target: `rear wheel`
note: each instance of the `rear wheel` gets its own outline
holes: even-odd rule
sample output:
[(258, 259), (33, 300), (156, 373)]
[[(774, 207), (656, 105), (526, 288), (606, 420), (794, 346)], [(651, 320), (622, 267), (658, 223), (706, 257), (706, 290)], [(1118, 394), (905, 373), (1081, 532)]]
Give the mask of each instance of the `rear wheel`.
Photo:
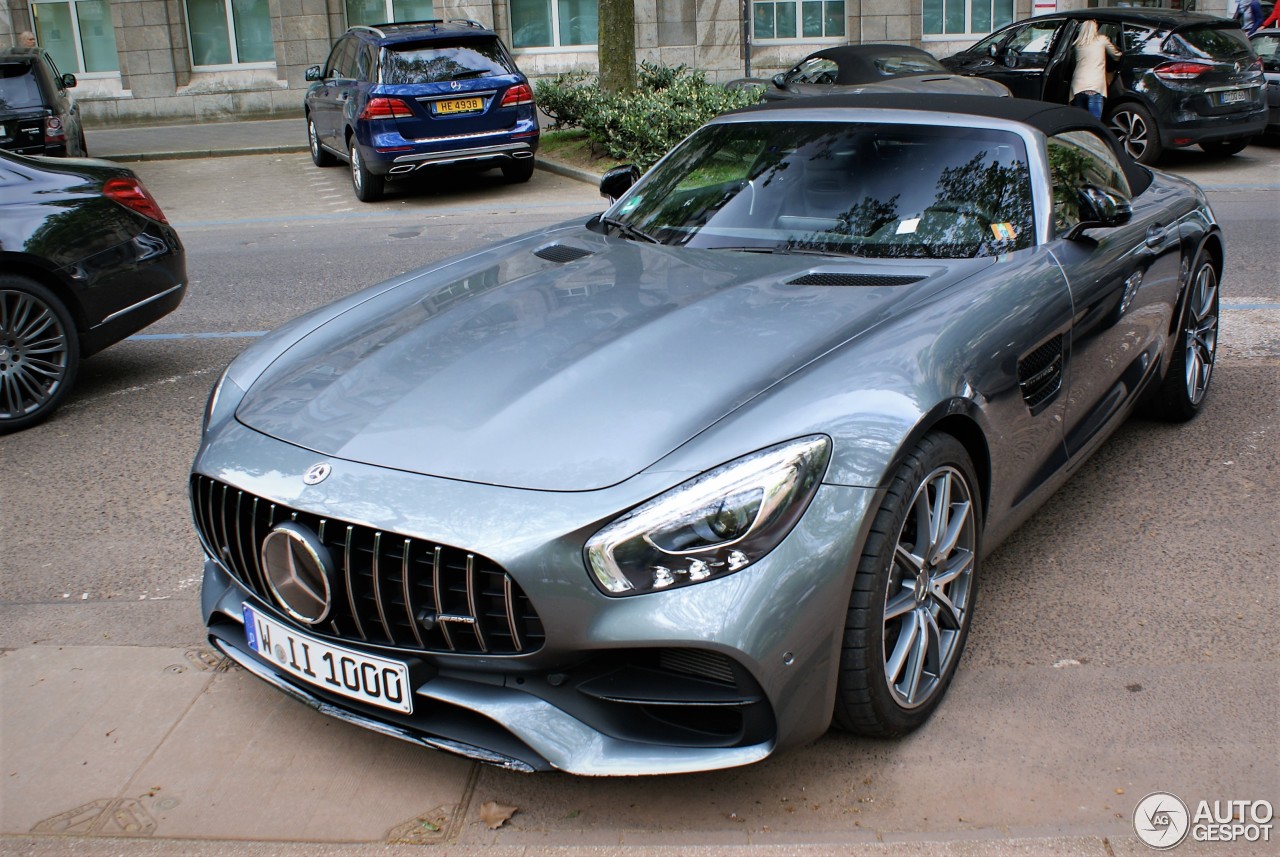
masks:
[(349, 143), (349, 155), (353, 187), (356, 197), (363, 202), (373, 202), (381, 199), (383, 195), (385, 179), (368, 171), (360, 154), (359, 147), (353, 136)]
[(521, 183), (529, 181), (535, 171), (535, 159), (531, 157), (526, 159), (505, 161), (501, 166), (502, 173), (507, 180), (513, 183)]
[(1219, 284), (1218, 271), (1214, 260), (1202, 252), (1197, 259), (1169, 369), (1164, 380), (1150, 401), (1150, 411), (1158, 418), (1174, 422), (1187, 421), (1199, 413), (1208, 391), (1216, 355), (1219, 309)]
[(1250, 143), (1252, 138), (1247, 137), (1221, 141), (1200, 143), (1199, 147), (1209, 155), (1220, 157), (1228, 157), (1237, 154), (1245, 149)]
[(24, 277), (0, 274), (0, 434), (21, 430), (44, 419), (58, 406), (73, 382), (79, 362), (78, 342), (70, 315), (54, 294), (42, 285)]
[(322, 147), (313, 121), (309, 115), (307, 121), (309, 150), (314, 164), (320, 167), (328, 167), (336, 164), (337, 160), (333, 155)]
[(1157, 161), (1163, 152), (1163, 148), (1156, 123), (1148, 110), (1141, 105), (1131, 102), (1124, 102), (1108, 111), (1107, 124), (1122, 144), (1130, 156), (1140, 163), (1149, 165)]
[(855, 576), (847, 618), (834, 720), (846, 730), (882, 737), (899, 737), (923, 724), (940, 702), (954, 674), (965, 643), (976, 598), (981, 530), (981, 504), (972, 463), (964, 447), (953, 436), (940, 433), (925, 436), (899, 467), (877, 513)]

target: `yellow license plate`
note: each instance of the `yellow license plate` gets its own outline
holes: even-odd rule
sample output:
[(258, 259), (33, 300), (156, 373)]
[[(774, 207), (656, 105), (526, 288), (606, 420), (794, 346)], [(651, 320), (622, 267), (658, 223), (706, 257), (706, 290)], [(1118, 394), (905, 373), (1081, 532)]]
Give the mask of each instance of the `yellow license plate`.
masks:
[(483, 106), (483, 101), (479, 98), (466, 98), (462, 99), (445, 100), (436, 102), (436, 114), (449, 114), (480, 111)]

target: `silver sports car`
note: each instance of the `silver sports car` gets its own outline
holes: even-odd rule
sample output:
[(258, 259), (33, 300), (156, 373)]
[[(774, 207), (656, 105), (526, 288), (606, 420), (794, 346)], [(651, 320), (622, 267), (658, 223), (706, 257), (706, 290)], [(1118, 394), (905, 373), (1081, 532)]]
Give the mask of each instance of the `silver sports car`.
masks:
[(613, 775), (695, 771), (747, 764), (839, 728), (899, 737), (928, 720), (955, 674), (977, 603), (983, 555), (1007, 536), (1139, 405), (1172, 421), (1192, 418), (1204, 404), (1215, 354), (1223, 238), (1203, 194), (1192, 183), (1136, 165), (1084, 110), (1006, 98), (896, 95), (797, 99), (721, 116), (689, 137), (639, 180), (623, 168), (604, 177), (609, 210), (409, 273), (301, 317), (257, 342), (230, 365), (212, 391), (189, 491), (204, 551), (203, 609), (212, 643), (247, 670), (324, 712), (408, 740), (513, 768)]

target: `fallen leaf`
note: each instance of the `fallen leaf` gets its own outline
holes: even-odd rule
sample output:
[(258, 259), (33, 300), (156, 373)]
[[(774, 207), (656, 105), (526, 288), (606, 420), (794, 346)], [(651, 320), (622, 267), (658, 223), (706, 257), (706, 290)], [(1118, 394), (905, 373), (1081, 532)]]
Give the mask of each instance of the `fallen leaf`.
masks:
[(581, 813), (581, 811), (577, 809), (570, 811), (566, 817), (568, 819), (573, 819), (579, 817)]
[(1117, 788), (1114, 790), (1116, 795), (1123, 795), (1126, 791), (1122, 788)]
[(421, 827), (428, 831), (433, 832), (437, 832), (441, 829), (439, 825), (429, 821), (424, 821), (420, 823)]
[(494, 801), (487, 801), (480, 807), (480, 819), (489, 829), (494, 830), (502, 827), (505, 822), (511, 818), (518, 808), (499, 804)]

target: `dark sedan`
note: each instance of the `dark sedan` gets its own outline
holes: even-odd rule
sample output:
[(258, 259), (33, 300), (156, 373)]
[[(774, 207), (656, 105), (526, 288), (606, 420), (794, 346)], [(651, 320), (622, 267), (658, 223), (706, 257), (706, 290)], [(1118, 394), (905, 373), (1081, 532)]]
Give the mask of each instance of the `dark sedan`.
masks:
[(184, 247), (153, 197), (129, 169), (102, 161), (30, 157), (0, 152), (0, 434), (20, 430), (46, 418), (65, 397), (75, 378), (80, 360), (126, 337), (175, 309), (183, 298), (187, 284)]
[[(204, 556), (202, 605), (212, 644), (248, 671), (326, 713), (411, 741), (515, 768), (598, 774), (674, 773), (743, 765), (816, 739), (832, 724), (866, 735), (899, 737), (929, 721), (957, 670), (981, 592), (984, 555), (1011, 534), (1141, 405), (1167, 420), (1189, 420), (1206, 405), (1214, 360), (1224, 239), (1203, 194), (1193, 183), (1132, 162), (1104, 126), (1080, 109), (1012, 98), (879, 95), (795, 99), (722, 115), (690, 136), (633, 185), (627, 167), (607, 174), (601, 190), (619, 198), (607, 211), (460, 255), (353, 294), (261, 338), (230, 365), (212, 391), (188, 490)], [(1059, 609), (1048, 586), (1029, 609)]]
[(1004, 96), (1010, 91), (1000, 83), (954, 74), (930, 54), (918, 48), (893, 44), (865, 44), (824, 49), (811, 54), (787, 72), (775, 75), (764, 93), (765, 100), (779, 100), (801, 96), (848, 94), (859, 92), (891, 91)]

